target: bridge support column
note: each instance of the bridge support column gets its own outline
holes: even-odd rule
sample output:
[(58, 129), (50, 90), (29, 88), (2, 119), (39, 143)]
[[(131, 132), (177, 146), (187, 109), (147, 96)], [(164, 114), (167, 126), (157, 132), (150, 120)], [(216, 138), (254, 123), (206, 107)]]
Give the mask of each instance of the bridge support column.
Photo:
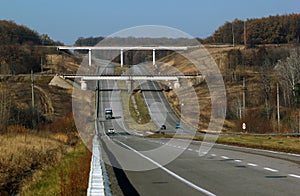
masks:
[(153, 65), (155, 65), (155, 49), (153, 49)]
[(80, 81), (81, 85), (81, 90), (87, 90), (87, 85), (86, 81), (82, 80)]
[(129, 92), (132, 93), (134, 89), (134, 80), (130, 80), (130, 85), (129, 83), (130, 87)]
[(91, 66), (92, 64), (92, 59), (91, 58), (92, 54), (92, 50), (90, 49), (89, 48), (88, 57), (88, 62), (89, 64), (87, 65)]
[(122, 68), (124, 64), (123, 55), (123, 49), (121, 49), (120, 56), (120, 62)]
[(181, 84), (180, 86), (180, 82), (178, 78), (174, 83), (174, 89), (176, 89), (180, 88)]

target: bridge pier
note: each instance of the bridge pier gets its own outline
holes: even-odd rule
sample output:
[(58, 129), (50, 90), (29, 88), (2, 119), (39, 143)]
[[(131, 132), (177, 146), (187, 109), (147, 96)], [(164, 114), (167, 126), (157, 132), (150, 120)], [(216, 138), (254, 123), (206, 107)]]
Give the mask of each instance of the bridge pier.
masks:
[(123, 53), (123, 49), (121, 49), (120, 52), (120, 62), (122, 68), (124, 64)]
[(91, 60), (92, 55), (92, 51), (93, 50), (89, 49), (88, 56), (88, 65), (91, 66), (92, 64), (92, 58)]
[(180, 88), (181, 84), (180, 86), (180, 82), (178, 78), (174, 83), (174, 89), (176, 89)]
[(153, 64), (154, 66), (156, 62), (155, 61), (155, 49), (153, 49)]
[(81, 90), (87, 90), (87, 85), (86, 81), (82, 80), (80, 81), (81, 85)]

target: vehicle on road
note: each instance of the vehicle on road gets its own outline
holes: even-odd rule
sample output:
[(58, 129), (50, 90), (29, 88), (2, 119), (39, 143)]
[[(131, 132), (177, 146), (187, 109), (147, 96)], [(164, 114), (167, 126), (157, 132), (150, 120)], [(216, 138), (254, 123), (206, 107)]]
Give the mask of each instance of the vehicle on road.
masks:
[(107, 134), (114, 134), (115, 132), (114, 128), (109, 128), (107, 132)]
[(179, 129), (181, 126), (178, 122), (175, 127), (177, 129)]
[(113, 117), (113, 113), (112, 108), (105, 108), (105, 118), (108, 119), (112, 119)]
[(161, 129), (160, 127), (161, 130), (166, 130), (166, 125), (161, 125)]

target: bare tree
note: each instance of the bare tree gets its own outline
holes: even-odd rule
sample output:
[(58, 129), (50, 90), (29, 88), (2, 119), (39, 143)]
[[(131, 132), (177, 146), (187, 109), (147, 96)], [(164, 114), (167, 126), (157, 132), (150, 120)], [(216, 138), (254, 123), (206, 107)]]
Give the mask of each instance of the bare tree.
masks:
[(266, 59), (263, 63), (261, 67), (260, 66), (260, 71), (262, 82), (263, 90), (265, 98), (265, 107), (266, 115), (267, 119), (270, 119), (271, 108), (270, 103), (270, 99), (271, 81), (271, 76), (270, 71), (271, 67), (271, 63), (269, 59)]
[(10, 116), (11, 103), (11, 99), (10, 98), (9, 93), (4, 85), (0, 85), (0, 131), (5, 131), (7, 127)]
[(289, 103), (291, 104), (293, 101), (290, 100), (291, 97), (295, 98), (295, 89), (296, 85), (300, 83), (300, 58), (299, 51), (295, 50), (292, 50), (290, 56), (291, 57), (288, 57), (284, 60), (279, 60), (275, 67), (276, 72), (278, 76), (279, 82), (280, 83), (282, 88), (285, 93)]

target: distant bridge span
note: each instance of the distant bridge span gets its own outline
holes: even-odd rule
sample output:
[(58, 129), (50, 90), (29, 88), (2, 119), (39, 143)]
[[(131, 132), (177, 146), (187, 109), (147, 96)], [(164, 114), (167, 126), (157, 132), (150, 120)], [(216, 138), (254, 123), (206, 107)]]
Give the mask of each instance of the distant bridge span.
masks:
[(91, 56), (92, 54), (92, 50), (120, 50), (120, 60), (121, 68), (124, 64), (124, 62), (123, 51), (134, 50), (152, 50), (153, 52), (152, 58), (153, 60), (153, 65), (155, 65), (155, 51), (158, 50), (164, 50), (181, 51), (186, 50), (189, 48), (186, 46), (134, 46), (130, 47), (116, 46), (58, 46), (57, 49), (60, 50), (88, 50), (89, 52), (88, 51), (89, 66), (93, 65), (92, 64)]

